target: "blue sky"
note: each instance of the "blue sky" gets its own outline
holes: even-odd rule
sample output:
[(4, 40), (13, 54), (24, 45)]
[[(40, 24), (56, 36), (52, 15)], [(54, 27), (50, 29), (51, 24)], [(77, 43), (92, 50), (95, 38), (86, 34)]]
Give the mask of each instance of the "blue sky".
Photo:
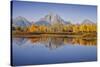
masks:
[(31, 21), (35, 21), (34, 22), (39, 20), (39, 19), (43, 17), (49, 13), (52, 12), (57, 14), (61, 17), (66, 21), (70, 21), (74, 23), (81, 23), (83, 20), (88, 19), (94, 22), (97, 22), (97, 8), (96, 6), (84, 5), (79, 5), (65, 4), (59, 4), (55, 3), (57, 4), (51, 3), (47, 3), (33, 2), (18, 1), (13, 1), (13, 18), (15, 18), (19, 16), (21, 16), (27, 18), (27, 20)]

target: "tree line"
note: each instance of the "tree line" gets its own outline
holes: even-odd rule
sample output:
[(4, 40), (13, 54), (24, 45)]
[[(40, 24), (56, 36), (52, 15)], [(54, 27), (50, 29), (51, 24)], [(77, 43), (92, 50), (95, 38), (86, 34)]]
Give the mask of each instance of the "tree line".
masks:
[(87, 33), (96, 33), (97, 31), (97, 25), (95, 24), (67, 24), (63, 25), (63, 24), (56, 23), (54, 24), (49, 26), (43, 25), (37, 25), (33, 24), (29, 26), (25, 27), (17, 26), (16, 27), (12, 26), (12, 30), (16, 32), (30, 32), (34, 33), (43, 32), (41, 33), (49, 32), (47, 33), (51, 32), (49, 33), (55, 32), (59, 32), (57, 33), (62, 32), (69, 32), (80, 33), (78, 32)]

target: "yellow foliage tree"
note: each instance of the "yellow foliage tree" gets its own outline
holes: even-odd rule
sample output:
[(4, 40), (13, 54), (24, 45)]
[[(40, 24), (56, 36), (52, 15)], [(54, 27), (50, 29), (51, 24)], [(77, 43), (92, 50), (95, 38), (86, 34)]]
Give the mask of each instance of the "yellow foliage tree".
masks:
[(28, 32), (37, 32), (38, 30), (38, 26), (34, 25), (31, 25), (28, 30), (30, 31)]

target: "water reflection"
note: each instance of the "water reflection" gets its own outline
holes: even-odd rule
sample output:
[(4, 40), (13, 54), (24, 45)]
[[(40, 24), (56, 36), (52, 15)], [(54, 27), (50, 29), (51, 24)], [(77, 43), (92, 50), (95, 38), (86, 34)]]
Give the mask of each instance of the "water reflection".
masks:
[(41, 38), (15, 38), (11, 39), (13, 40), (13, 64), (16, 65), (23, 65), (38, 64), (42, 64), (57, 63), (74, 62), (89, 61), (96, 61), (97, 59), (97, 49), (96, 45), (97, 43), (96, 39), (92, 40), (87, 40), (80, 38), (61, 38), (55, 37), (57, 38), (53, 37), (43, 37)]
[[(52, 49), (57, 48), (61, 46), (68, 45), (76, 45), (89, 46), (96, 46), (97, 42), (97, 40), (96, 39), (90, 40), (88, 40), (80, 38), (59, 38), (55, 37), (57, 38), (53, 37), (47, 37), (41, 38), (37, 37), (39, 38), (16, 38), (12, 39), (16, 41), (14, 42), (20, 45), (22, 45), (27, 41), (31, 42), (33, 45), (38, 45), (42, 44), (40, 45), (43, 45), (48, 48)], [(36, 43), (40, 43), (40, 44), (34, 44)]]
[(13, 42), (14, 43), (15, 43), (20, 46), (26, 43), (27, 41), (27, 39), (25, 38), (12, 38)]

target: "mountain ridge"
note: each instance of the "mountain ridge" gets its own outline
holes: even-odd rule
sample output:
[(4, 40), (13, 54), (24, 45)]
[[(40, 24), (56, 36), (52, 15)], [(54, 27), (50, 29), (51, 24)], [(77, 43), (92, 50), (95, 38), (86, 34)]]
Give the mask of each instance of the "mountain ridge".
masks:
[[(50, 13), (44, 16), (45, 17), (40, 18), (40, 20), (33, 23), (32, 23), (25, 18), (26, 17), (19, 16), (14, 19), (13, 20), (13, 24), (12, 22), (13, 26), (17, 26), (26, 27), (32, 25), (30, 24), (42, 25), (46, 26), (50, 26), (56, 23), (57, 25), (57, 23), (62, 25), (67, 24), (72, 24), (72, 23), (64, 20), (58, 15), (56, 14)], [(83, 20), (83, 22), (79, 24), (96, 24), (94, 22), (88, 19), (84, 19), (86, 20)]]
[(25, 18), (21, 16), (16, 17), (14, 20), (13, 18), (13, 23), (12, 21), (13, 26), (17, 26), (26, 27), (32, 24)]

